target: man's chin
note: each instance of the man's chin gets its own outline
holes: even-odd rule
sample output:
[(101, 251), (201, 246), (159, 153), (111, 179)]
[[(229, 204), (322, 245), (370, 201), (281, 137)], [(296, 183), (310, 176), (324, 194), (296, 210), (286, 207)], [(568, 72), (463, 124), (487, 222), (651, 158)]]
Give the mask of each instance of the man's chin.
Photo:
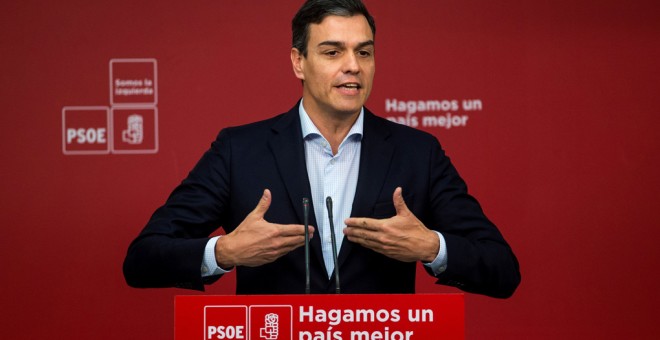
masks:
[(339, 102), (341, 103), (335, 103), (335, 105), (333, 105), (333, 109), (337, 114), (346, 115), (350, 115), (359, 114), (359, 113), (363, 106), (363, 102), (357, 102), (343, 103)]
[(334, 111), (336, 115), (341, 116), (350, 116), (359, 114), (359, 113), (362, 108), (362, 106), (356, 107), (352, 106), (354, 107), (335, 107)]

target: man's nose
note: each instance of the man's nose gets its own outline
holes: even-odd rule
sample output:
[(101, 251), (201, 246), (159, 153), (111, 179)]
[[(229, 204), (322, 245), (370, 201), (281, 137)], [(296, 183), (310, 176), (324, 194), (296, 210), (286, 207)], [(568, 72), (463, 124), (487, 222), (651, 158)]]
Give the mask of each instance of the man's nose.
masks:
[(359, 65), (357, 56), (353, 53), (347, 53), (343, 61), (343, 72), (345, 73), (349, 73), (354, 74), (359, 73), (360, 68)]

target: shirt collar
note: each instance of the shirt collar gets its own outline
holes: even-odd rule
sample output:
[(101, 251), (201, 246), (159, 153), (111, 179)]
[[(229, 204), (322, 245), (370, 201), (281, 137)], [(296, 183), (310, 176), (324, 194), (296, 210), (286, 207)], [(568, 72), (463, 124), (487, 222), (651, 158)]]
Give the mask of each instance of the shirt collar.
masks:
[[(309, 116), (305, 110), (303, 106), (303, 101), (301, 100), (299, 107), (299, 114), (301, 122), (303, 139), (305, 139), (311, 135), (317, 135), (322, 137), (322, 135), (318, 129), (314, 124)], [(355, 122), (349, 131), (344, 141), (350, 139), (348, 138), (354, 135), (357, 135), (357, 140), (362, 140), (363, 132), (364, 108), (361, 108), (360, 114)]]

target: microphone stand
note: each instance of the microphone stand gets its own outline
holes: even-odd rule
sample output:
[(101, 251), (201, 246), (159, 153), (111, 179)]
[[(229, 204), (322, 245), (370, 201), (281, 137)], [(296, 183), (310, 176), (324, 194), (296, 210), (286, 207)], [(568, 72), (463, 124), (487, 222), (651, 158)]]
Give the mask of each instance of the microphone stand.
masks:
[(309, 240), (309, 199), (305, 197), (303, 198), (304, 218), (304, 228), (305, 242), (304, 246), (305, 254), (305, 294), (310, 294), (311, 289), (310, 288), (310, 271)]
[(328, 215), (330, 224), (331, 239), (334, 265), (334, 269), (336, 285), (336, 293), (340, 295), (340, 284), (338, 264), (337, 257), (337, 247), (335, 233), (333, 220), (332, 205), (332, 200), (329, 195), (326, 199), (326, 206), (328, 211)]

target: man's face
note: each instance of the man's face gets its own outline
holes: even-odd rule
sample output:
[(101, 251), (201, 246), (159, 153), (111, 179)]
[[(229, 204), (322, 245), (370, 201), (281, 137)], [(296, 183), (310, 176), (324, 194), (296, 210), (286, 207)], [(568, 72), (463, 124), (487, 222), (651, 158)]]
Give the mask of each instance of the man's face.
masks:
[(365, 17), (361, 15), (356, 15), (351, 17), (333, 16), (328, 16), (319, 24), (310, 25), (307, 57), (303, 57), (296, 49), (292, 50), (291, 56), (295, 74), (298, 78), (303, 80), (303, 96), (305, 109), (311, 114), (319, 114), (339, 117), (357, 114), (366, 101), (371, 90), (375, 68), (373, 34)]

